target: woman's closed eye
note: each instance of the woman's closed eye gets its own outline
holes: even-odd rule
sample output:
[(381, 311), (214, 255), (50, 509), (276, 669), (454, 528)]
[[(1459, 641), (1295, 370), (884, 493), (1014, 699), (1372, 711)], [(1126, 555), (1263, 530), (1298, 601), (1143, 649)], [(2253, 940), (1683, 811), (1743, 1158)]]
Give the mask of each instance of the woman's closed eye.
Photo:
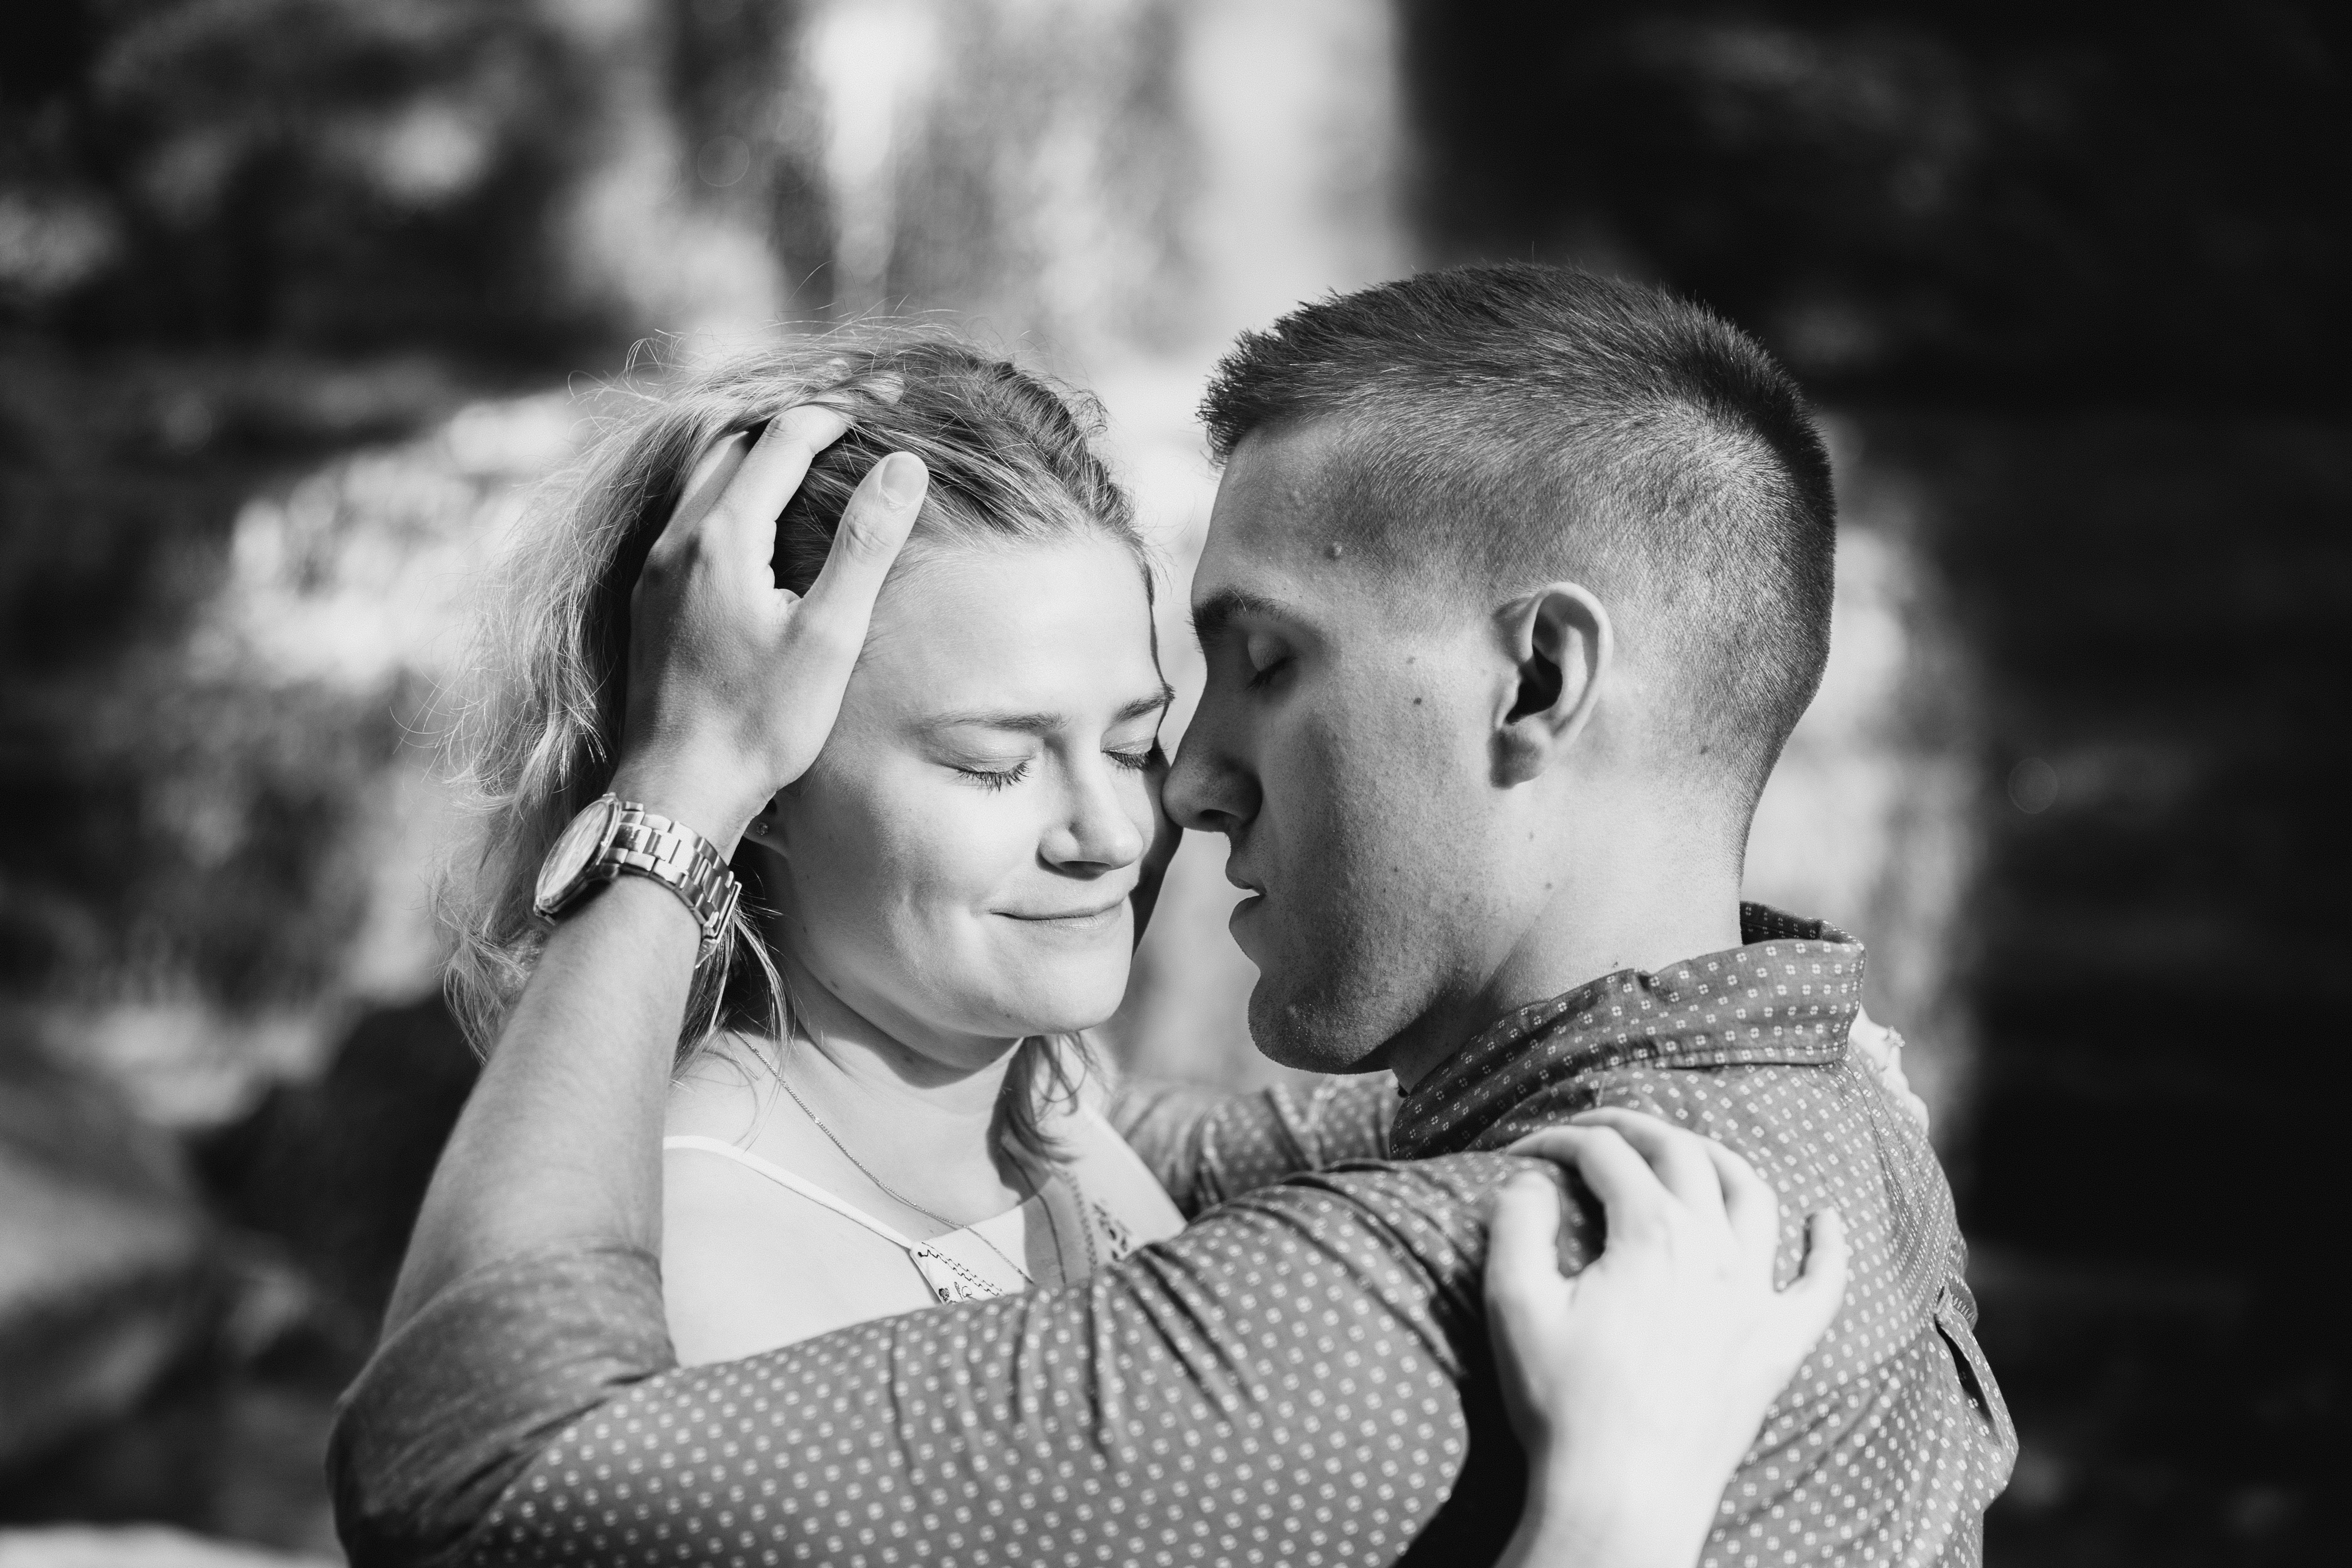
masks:
[(1107, 748), (1105, 754), (1116, 767), (1127, 771), (1142, 772), (1149, 768), (1153, 747), (1150, 743), (1139, 747), (1121, 747)]
[(1024, 758), (1016, 761), (995, 763), (955, 763), (950, 765), (959, 776), (992, 791), (1001, 790), (1025, 779), (1030, 769), (1032, 760)]

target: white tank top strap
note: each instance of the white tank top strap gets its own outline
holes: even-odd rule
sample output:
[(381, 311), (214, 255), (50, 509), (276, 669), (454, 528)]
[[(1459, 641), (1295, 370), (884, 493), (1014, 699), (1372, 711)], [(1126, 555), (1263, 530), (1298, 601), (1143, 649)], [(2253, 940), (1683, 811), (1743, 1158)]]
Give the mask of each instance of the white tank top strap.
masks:
[(955, 1269), (938, 1249), (910, 1238), (795, 1173), (733, 1145), (704, 1135), (682, 1134), (664, 1137), (663, 1150), (690, 1150), (719, 1155), (773, 1181), (799, 1196), (860, 1226), (904, 1250), (937, 1299), (943, 1301), (984, 1298), (1003, 1292)]

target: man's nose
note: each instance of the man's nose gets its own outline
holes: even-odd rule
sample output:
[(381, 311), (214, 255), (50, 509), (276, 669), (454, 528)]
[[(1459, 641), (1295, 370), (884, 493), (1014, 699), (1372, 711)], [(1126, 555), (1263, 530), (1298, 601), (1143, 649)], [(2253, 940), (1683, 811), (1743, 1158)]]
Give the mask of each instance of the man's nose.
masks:
[(1165, 809), (1172, 821), (1187, 830), (1232, 833), (1244, 827), (1255, 815), (1260, 797), (1255, 776), (1222, 744), (1213, 723), (1206, 723), (1206, 703), (1181, 743), (1162, 791)]

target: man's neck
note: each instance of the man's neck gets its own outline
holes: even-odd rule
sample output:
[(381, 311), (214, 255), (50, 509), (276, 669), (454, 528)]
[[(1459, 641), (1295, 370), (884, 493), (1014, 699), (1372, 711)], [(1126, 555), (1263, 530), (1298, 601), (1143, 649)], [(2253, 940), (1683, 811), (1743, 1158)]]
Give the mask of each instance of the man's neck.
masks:
[(1632, 871), (1595, 887), (1598, 878), (1559, 884), (1559, 891), (1492, 966), (1483, 982), (1391, 1046), (1386, 1063), (1408, 1091), (1496, 1020), (1520, 1007), (1563, 994), (1591, 981), (1628, 969), (1654, 973), (1685, 959), (1738, 946), (1741, 940), (1738, 875), (1703, 864), (1692, 868), (1659, 866), (1652, 875)]

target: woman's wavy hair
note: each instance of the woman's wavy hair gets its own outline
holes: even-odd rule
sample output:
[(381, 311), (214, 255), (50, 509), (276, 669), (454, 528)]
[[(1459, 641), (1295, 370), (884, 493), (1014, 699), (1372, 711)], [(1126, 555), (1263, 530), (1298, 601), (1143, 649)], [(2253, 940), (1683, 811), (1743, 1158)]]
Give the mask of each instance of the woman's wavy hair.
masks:
[[(790, 406), (821, 402), (848, 416), (850, 432), (819, 455), (780, 520), (773, 565), (780, 586), (804, 592), (824, 563), (847, 499), (876, 462), (895, 450), (919, 456), (931, 476), (908, 550), (1104, 534), (1133, 549), (1150, 592), (1150, 558), (1129, 500), (1093, 446), (1102, 424), (1097, 405), (937, 329), (866, 326), (757, 351), (648, 393), (538, 499), (487, 595), (467, 685), (452, 689), (445, 748), (475, 816), (473, 841), (439, 880), (435, 912), (455, 946), (446, 973), (448, 997), (476, 1051), (487, 1053), (537, 959), (548, 931), (530, 908), (537, 868), (572, 816), (604, 793), (616, 763), (625, 702), (631, 594), (647, 553), (674, 510), (697, 460), (722, 437), (755, 430)], [(718, 954), (698, 969), (678, 1047), (681, 1066), (722, 1030), (743, 1029), (789, 1040), (793, 1008), (755, 915), (767, 902), (757, 852), (740, 847), (732, 862), (745, 896)], [(1087, 1060), (1082, 1041), (1034, 1036), (1015, 1049), (999, 1113), (1005, 1137), (1034, 1158), (1060, 1155), (1041, 1121), (1048, 1102), (1070, 1095)]]

